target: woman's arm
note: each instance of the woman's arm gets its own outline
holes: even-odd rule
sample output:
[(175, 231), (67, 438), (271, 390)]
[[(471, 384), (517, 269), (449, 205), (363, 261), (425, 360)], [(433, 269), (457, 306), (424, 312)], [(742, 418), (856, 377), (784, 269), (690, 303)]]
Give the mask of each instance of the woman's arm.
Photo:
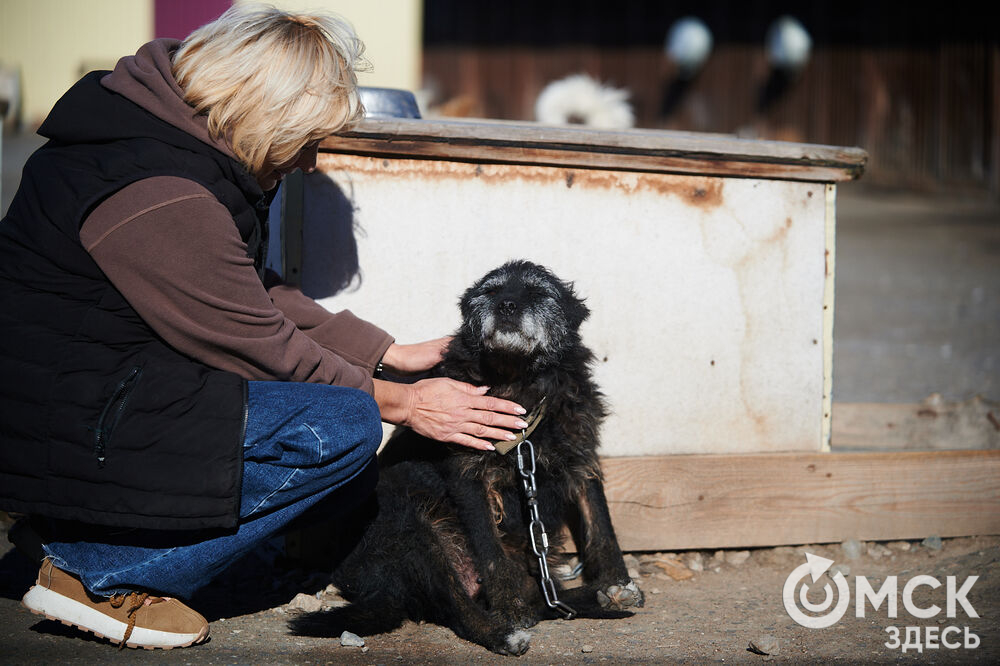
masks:
[[(155, 177), (131, 184), (99, 205), (81, 226), (80, 240), (102, 270), (146, 323), (172, 347), (210, 366), (234, 372), (246, 378), (338, 384), (373, 392), (371, 372), (325, 348), (305, 334), (273, 304), (255, 269), (228, 211), (204, 188), (191, 181), (174, 177)], [(372, 351), (376, 359), (393, 340), (384, 333), (376, 342), (384, 348)]]
[(268, 294), (275, 306), (305, 334), (326, 349), (356, 365), (363, 367), (369, 375), (374, 373), (376, 365), (393, 346), (393, 337), (373, 324), (359, 318), (348, 310), (332, 313), (301, 292), (298, 288), (282, 284), (268, 287)]

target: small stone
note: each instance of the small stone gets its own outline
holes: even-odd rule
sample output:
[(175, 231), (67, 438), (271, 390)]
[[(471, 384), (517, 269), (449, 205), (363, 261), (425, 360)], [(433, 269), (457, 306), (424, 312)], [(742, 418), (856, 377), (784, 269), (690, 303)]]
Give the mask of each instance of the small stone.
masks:
[(362, 653), (366, 653), (369, 651), (369, 647), (366, 645), (361, 647), (361, 651)]
[(290, 609), (308, 612), (316, 612), (322, 610), (322, 602), (313, 595), (302, 593), (298, 593), (287, 606)]
[(921, 545), (926, 548), (933, 551), (939, 551), (942, 549), (943, 545), (942, 541), (940, 537), (936, 535), (932, 535), (927, 537), (921, 541)]
[(640, 561), (635, 555), (629, 554), (624, 554), (623, 558), (626, 568), (638, 568), (640, 565)]
[(655, 587), (650, 590), (649, 589), (650, 594), (661, 594), (663, 590), (660, 590), (660, 588)]
[(351, 632), (345, 630), (340, 637), (340, 642), (343, 647), (365, 647), (365, 642), (362, 638)]
[(581, 647), (581, 652), (584, 653), (592, 653), (594, 649), (593, 645), (586, 644)]
[(679, 561), (674, 559), (667, 559), (657, 560), (654, 564), (661, 569), (671, 578), (678, 581), (690, 579), (694, 574)]
[(640, 572), (638, 568), (628, 568), (628, 575), (634, 580), (640, 579)]
[(763, 635), (749, 642), (747, 650), (753, 653), (761, 655), (775, 655), (779, 654), (780, 650), (778, 639), (772, 635)]
[(552, 567), (552, 571), (555, 576), (562, 580), (569, 581), (578, 578), (580, 573), (579, 571), (575, 571), (573, 566), (569, 563), (565, 563)]
[(867, 547), (867, 552), (870, 557), (875, 560), (879, 560), (885, 557), (889, 557), (893, 555), (892, 551), (882, 544), (872, 543)]
[(689, 553), (684, 559), (684, 562), (688, 569), (696, 572), (700, 572), (704, 570), (703, 558), (700, 552)]
[(750, 556), (750, 552), (747, 550), (740, 551), (728, 552), (725, 557), (725, 561), (732, 566), (740, 566), (748, 560)]
[(577, 580), (581, 575), (583, 570), (583, 566), (578, 557), (573, 556), (560, 565), (553, 569), (562, 580)]
[(653, 575), (659, 572), (658, 568), (655, 564), (655, 560), (649, 559), (641, 561), (639, 569), (640, 574), (648, 576)]
[(886, 544), (888, 548), (895, 550), (902, 551), (907, 551), (911, 550), (911, 543), (907, 541), (894, 541)]
[(862, 543), (859, 541), (851, 539), (844, 542), (840, 545), (846, 559), (851, 560), (857, 559), (861, 556), (863, 548)]

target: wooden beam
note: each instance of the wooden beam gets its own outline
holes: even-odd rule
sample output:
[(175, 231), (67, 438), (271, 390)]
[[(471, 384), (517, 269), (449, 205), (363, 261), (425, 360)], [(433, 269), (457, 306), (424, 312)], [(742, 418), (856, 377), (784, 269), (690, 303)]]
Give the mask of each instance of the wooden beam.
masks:
[(358, 154), (373, 156), (438, 159), (492, 163), (507, 163), (742, 177), (820, 182), (834, 182), (860, 178), (867, 160), (867, 153), (861, 149), (781, 142), (738, 139), (730, 136), (659, 130), (599, 130), (492, 121), (438, 121), (415, 119), (369, 119), (343, 134), (329, 138), (320, 146), (323, 152)]
[(938, 396), (933, 396), (921, 403), (833, 403), (833, 430), (831, 446), (834, 451), (889, 450), (943, 450), (1000, 449), (1000, 405), (979, 396), (960, 402), (946, 402)]
[(747, 547), (866, 540), (918, 539), (934, 534), (944, 537), (991, 534), (1000, 534), (1000, 451), (937, 451), (927, 452), (707, 455), (603, 458), (608, 499), (619, 540), (623, 550), (665, 550)]

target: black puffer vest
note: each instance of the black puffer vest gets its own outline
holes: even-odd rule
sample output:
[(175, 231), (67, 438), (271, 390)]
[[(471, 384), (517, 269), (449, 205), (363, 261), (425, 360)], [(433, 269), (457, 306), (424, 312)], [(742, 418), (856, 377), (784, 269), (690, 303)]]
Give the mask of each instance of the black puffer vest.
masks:
[(79, 241), (79, 227), (99, 202), (134, 181), (155, 176), (180, 176), (201, 184), (229, 209), (260, 271), (262, 265), (268, 200), (250, 174), (238, 162), (99, 85), (103, 71), (87, 75), (60, 100), (38, 132), (51, 140), (31, 157), (25, 167), (21, 184), (0, 229), (0, 508), (98, 524), (161, 529), (193, 529), (237, 525), (242, 475), (242, 448), (246, 415), (246, 381), (234, 374), (213, 369), (170, 348), (145, 323), (99, 269)]

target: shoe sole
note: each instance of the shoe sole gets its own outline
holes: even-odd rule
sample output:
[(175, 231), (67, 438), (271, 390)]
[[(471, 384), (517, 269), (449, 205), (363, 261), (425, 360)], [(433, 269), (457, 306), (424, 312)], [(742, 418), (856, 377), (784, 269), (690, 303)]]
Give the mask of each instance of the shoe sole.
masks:
[[(114, 619), (86, 605), (46, 588), (36, 585), (26, 593), (21, 602), (30, 612), (95, 635), (119, 644), (128, 624)], [(149, 650), (160, 649), (166, 650), (190, 646), (206, 640), (209, 634), (209, 627), (205, 626), (196, 634), (180, 634), (135, 627), (125, 647), (140, 648)]]

